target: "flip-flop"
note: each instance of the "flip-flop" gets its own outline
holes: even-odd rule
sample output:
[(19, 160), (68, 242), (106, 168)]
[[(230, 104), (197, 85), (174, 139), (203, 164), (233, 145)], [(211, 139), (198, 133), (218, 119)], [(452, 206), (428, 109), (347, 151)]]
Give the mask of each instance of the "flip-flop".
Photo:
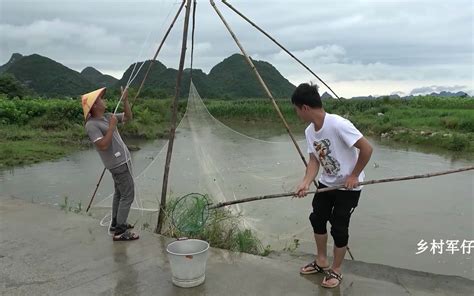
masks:
[(325, 273), (325, 269), (326, 269), (330, 266), (324, 267), (322, 267), (317, 264), (316, 261), (312, 261), (314, 262), (309, 263), (300, 269), (300, 274), (304, 274), (305, 275), (310, 274), (321, 273)]
[(113, 237), (113, 241), (130, 241), (139, 239), (139, 235), (138, 234), (127, 231), (125, 231), (125, 232), (119, 235), (114, 235)]
[[(327, 274), (324, 278), (322, 283), (321, 284), (322, 287), (329, 288), (333, 288), (338, 287), (342, 280), (343, 279), (342, 274), (338, 274), (331, 269), (330, 268), (327, 272)], [(327, 281), (332, 279), (336, 279), (337, 281), (336, 283), (331, 285), (327, 284), (324, 283)]]

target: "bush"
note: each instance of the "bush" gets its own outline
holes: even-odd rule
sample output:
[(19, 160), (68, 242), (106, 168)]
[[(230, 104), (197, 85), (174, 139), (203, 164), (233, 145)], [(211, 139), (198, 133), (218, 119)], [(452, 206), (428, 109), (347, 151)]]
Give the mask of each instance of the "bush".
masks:
[(466, 149), (469, 145), (469, 140), (466, 138), (458, 135), (454, 135), (448, 145), (448, 149), (454, 151), (462, 151)]

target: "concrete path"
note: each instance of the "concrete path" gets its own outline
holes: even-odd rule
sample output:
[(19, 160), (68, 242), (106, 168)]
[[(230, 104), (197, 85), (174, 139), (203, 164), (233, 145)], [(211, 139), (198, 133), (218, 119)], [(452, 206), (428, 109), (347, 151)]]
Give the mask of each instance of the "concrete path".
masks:
[(340, 287), (330, 290), (320, 287), (321, 275), (300, 276), (298, 272), (299, 267), (311, 260), (311, 256), (274, 255), (268, 258), (216, 249), (211, 250), (207, 267), (205, 284), (188, 290), (172, 285), (170, 268), (166, 253), (166, 245), (173, 240), (147, 232), (142, 232), (140, 240), (132, 242), (113, 242), (106, 232), (106, 228), (98, 226), (98, 221), (90, 217), (62, 211), (55, 208), (30, 203), (16, 199), (0, 198), (0, 295), (194, 295), (391, 295), (471, 295), (474, 290), (474, 281), (454, 276), (444, 276), (354, 261), (346, 261), (344, 267), (344, 280)]

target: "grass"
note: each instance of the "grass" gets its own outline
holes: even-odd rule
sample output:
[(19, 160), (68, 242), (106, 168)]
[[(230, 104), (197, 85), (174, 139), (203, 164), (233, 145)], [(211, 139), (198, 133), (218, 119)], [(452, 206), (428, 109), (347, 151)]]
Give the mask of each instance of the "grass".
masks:
[(33, 128), (28, 126), (9, 125), (0, 127), (0, 137), (3, 141), (0, 141), (0, 169), (17, 165), (23, 165), (35, 163), (47, 160), (53, 160), (67, 155), (82, 148), (88, 147), (89, 144), (83, 140), (82, 129), (77, 127), (72, 127), (66, 130), (48, 130)]
[[(447, 98), (421, 97), (409, 100), (399, 99), (347, 100), (341, 102), (334, 100), (323, 101), (325, 108), (328, 112), (338, 114), (351, 120), (358, 129), (367, 136), (380, 139), (387, 143), (394, 142), (415, 145), (421, 148), (435, 148), (441, 152), (463, 153), (467, 156), (474, 154), (474, 98)], [(215, 117), (226, 122), (238, 120), (244, 121), (248, 124), (254, 123), (258, 125), (273, 124), (281, 133), (285, 132), (281, 119), (277, 116), (273, 106), (266, 100), (242, 100), (240, 101), (206, 101), (209, 110)], [(281, 100), (278, 104), (291, 129), (296, 133), (301, 133), (305, 127), (296, 116), (294, 109), (288, 100)], [(240, 132), (246, 132), (244, 127)]]
[(83, 212), (82, 202), (78, 202), (75, 207), (74, 204), (74, 203), (69, 201), (69, 200), (68, 196), (65, 196), (64, 199), (63, 203), (59, 205), (60, 209), (65, 211), (66, 212), (73, 212), (77, 214), (79, 214)]
[(383, 116), (376, 115), (374, 111), (367, 111), (357, 114), (350, 115), (349, 117), (366, 135), (384, 138), (397, 142), (413, 144), (426, 147), (432, 146), (449, 151), (470, 153), (474, 152), (474, 110), (452, 109), (432, 109), (424, 110), (409, 108), (394, 109), (387, 109)]
[[(45, 100), (38, 99), (30, 100), (8, 100), (0, 97), (0, 147), (0, 169), (21, 165), (27, 165), (39, 162), (58, 159), (78, 150), (87, 149), (92, 146), (85, 132), (81, 115), (82, 111), (80, 103), (76, 104), (70, 100), (61, 100), (57, 99)], [(128, 138), (154, 139), (167, 137), (169, 130), (171, 100), (147, 100), (139, 103), (134, 110), (135, 120), (120, 127), (121, 136)], [(184, 113), (186, 105), (180, 102), (178, 121)], [(114, 106), (114, 102), (108, 102), (109, 107)]]
[[(457, 154), (461, 153), (470, 158), (474, 155), (474, 98), (439, 98), (430, 96), (411, 99), (390, 99), (386, 98), (367, 100), (345, 100), (341, 102), (334, 100), (324, 100), (325, 109), (329, 112), (338, 114), (351, 120), (365, 135), (375, 138), (379, 138), (388, 144), (395, 143), (407, 144), (430, 149), (434, 147), (436, 152)], [(38, 99), (12, 100), (0, 97), (0, 169), (21, 165), (26, 165), (42, 161), (58, 159), (78, 150), (92, 147), (83, 129), (82, 110), (79, 101), (55, 99)], [(267, 99), (246, 99), (244, 100), (205, 100), (205, 104), (213, 116), (241, 132), (247, 133), (249, 126), (259, 127), (261, 134), (251, 134), (251, 136), (262, 137), (287, 133), (271, 102)], [(135, 120), (119, 128), (121, 133), (126, 138), (154, 139), (167, 137), (169, 130), (171, 99), (143, 99), (138, 101), (133, 110)], [(298, 119), (291, 103), (287, 99), (276, 101), (294, 134), (302, 134), (305, 125)], [(186, 106), (186, 101), (180, 101), (178, 107), (178, 120), (183, 116)], [(112, 100), (108, 105), (111, 112), (115, 104)]]
[(202, 203), (198, 201), (191, 206), (187, 205), (185, 211), (178, 206), (175, 211), (179, 211), (178, 225), (182, 221), (187, 221), (185, 228), (180, 225), (174, 226), (171, 220), (172, 212), (175, 208), (176, 198), (167, 202), (167, 211), (165, 224), (167, 227), (163, 233), (165, 235), (176, 238), (183, 237), (194, 238), (208, 241), (213, 247), (225, 249), (238, 252), (242, 252), (265, 256), (271, 252), (270, 246), (263, 247), (262, 243), (250, 229), (242, 229), (240, 216), (227, 209), (222, 209), (210, 210), (206, 223), (202, 224), (202, 219), (195, 219), (201, 215), (203, 210)]

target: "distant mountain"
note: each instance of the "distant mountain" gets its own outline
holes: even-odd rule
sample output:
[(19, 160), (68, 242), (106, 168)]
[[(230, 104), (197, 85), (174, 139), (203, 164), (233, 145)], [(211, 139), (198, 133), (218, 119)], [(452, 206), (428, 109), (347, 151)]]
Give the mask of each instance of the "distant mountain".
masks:
[(321, 96), (321, 99), (325, 100), (326, 99), (333, 99), (333, 98), (328, 92), (324, 92)]
[[(115, 91), (121, 86), (125, 86), (135, 65), (130, 65), (119, 81), (110, 75), (105, 75), (92, 67), (87, 67), (79, 73), (49, 58), (36, 54), (25, 56), (15, 52), (6, 64), (0, 66), (0, 74), (4, 73), (13, 75), (25, 88), (44, 96), (77, 96), (103, 86), (108, 87)], [(192, 69), (193, 80), (202, 98), (218, 98), (225, 99), (266, 97), (266, 95), (252, 70), (248, 65), (243, 55), (234, 54), (215, 65), (207, 75), (200, 69)], [(152, 67), (142, 91), (143, 95), (154, 97), (173, 96), (175, 92), (177, 69), (169, 68), (157, 60)], [(286, 98), (290, 97), (295, 88), (274, 66), (267, 62), (252, 60), (275, 98)], [(181, 91), (181, 97), (187, 96), (189, 90), (190, 74), (190, 69), (184, 69)], [(143, 66), (131, 86), (137, 90), (151, 62), (149, 59)], [(462, 91), (457, 92), (442, 91), (438, 92), (432, 92), (430, 96), (453, 97), (464, 97), (469, 95)], [(391, 93), (390, 98), (404, 98), (408, 99), (414, 96), (405, 96), (400, 92)], [(375, 99), (379, 96), (360, 96), (351, 99)], [(326, 92), (322, 94), (322, 99), (329, 99), (333, 97)], [(135, 70), (139, 68), (141, 64), (139, 63)]]
[(98, 87), (111, 87), (115, 85), (117, 83), (118, 79), (117, 79), (112, 76), (103, 74), (99, 71), (92, 67), (87, 67), (81, 71), (81, 75), (89, 81)]
[[(204, 73), (201, 69), (193, 69), (193, 81), (201, 96), (209, 98), (246, 98), (265, 97), (266, 95), (257, 80), (254, 73), (247, 64), (243, 56), (238, 54), (234, 54), (213, 67), (208, 75)], [(289, 97), (295, 88), (292, 84), (279, 73), (277, 69), (267, 62), (259, 61), (253, 61), (274, 97)], [(151, 70), (144, 86), (144, 90), (155, 89), (159, 89), (168, 95), (173, 95), (175, 90), (177, 70), (172, 68), (168, 68), (160, 62), (156, 61)], [(181, 90), (181, 95), (186, 96), (189, 90), (190, 73), (190, 69), (186, 69), (183, 73), (183, 78)], [(138, 88), (142, 80), (151, 61), (146, 61), (142, 69), (134, 81), (131, 86), (135, 88)], [(126, 84), (135, 65), (133, 63), (126, 71), (116, 86)]]
[[(211, 70), (208, 77), (212, 82), (212, 86), (216, 95), (225, 96), (232, 98), (243, 98), (266, 97), (266, 95), (252, 70), (245, 60), (244, 56), (238, 54), (234, 54), (216, 65)], [(263, 79), (272, 93), (273, 97), (290, 97), (295, 88), (295, 86), (282, 76), (274, 66), (267, 62), (263, 61), (258, 61), (252, 60)]]
[[(135, 63), (129, 66), (124, 73), (121, 78), (116, 84), (116, 86), (125, 86), (131, 76), (132, 72), (135, 74), (137, 70), (141, 67), (141, 69), (138, 73), (136, 77), (130, 87), (138, 88), (140, 85), (149, 67), (152, 62), (151, 60), (146, 60), (148, 61)], [(160, 76), (167, 68), (165, 65), (158, 61), (155, 61), (152, 66), (150, 71), (147, 77), (146, 84), (147, 85), (155, 87), (159, 87), (158, 85), (163, 82)]]
[(430, 96), (445, 97), (467, 97), (468, 95), (468, 94), (462, 91), (459, 91), (455, 93), (454, 92), (444, 91), (439, 92), (441, 93), (436, 93), (434, 92), (430, 94)]
[(401, 96), (395, 93), (390, 94), (392, 95), (376, 96), (363, 96), (353, 97), (350, 99), (374, 99), (383, 98), (398, 99), (402, 98), (403, 99), (410, 99), (415, 98), (419, 96), (423, 96), (444, 97), (469, 97), (469, 94), (465, 92), (461, 91), (455, 92), (442, 91), (438, 93), (437, 92), (433, 92), (429, 94), (419, 94), (415, 95)]
[(357, 99), (355, 100), (360, 99), (374, 99), (378, 98), (373, 96), (369, 95), (371, 96), (360, 96), (350, 98), (352, 99)]
[[(151, 69), (147, 77), (142, 93), (152, 92), (158, 89), (166, 95), (171, 96), (174, 92), (174, 88), (176, 81), (176, 70), (170, 68), (168, 69), (165, 65), (158, 61), (146, 60), (148, 61), (135, 63), (129, 66), (122, 76), (120, 80), (115, 84), (115, 88), (119, 88), (121, 86), (125, 86), (130, 78), (136, 75), (130, 87), (138, 89), (151, 63)], [(141, 67), (141, 70), (136, 74), (137, 70)]]
[(1, 66), (0, 67), (0, 74), (5, 72), (10, 66), (22, 58), (24, 57), (22, 55), (18, 53), (14, 53), (11, 57), (9, 61), (5, 64)]
[[(17, 80), (40, 95), (49, 96), (75, 96), (87, 92), (96, 87), (93, 83), (90, 82), (79, 73), (55, 61), (37, 54), (29, 55), (16, 59), (18, 55), (15, 56), (15, 61), (1, 67), (8, 65), (3, 73), (8, 73), (14, 75)], [(11, 62), (14, 57), (12, 55)]]

